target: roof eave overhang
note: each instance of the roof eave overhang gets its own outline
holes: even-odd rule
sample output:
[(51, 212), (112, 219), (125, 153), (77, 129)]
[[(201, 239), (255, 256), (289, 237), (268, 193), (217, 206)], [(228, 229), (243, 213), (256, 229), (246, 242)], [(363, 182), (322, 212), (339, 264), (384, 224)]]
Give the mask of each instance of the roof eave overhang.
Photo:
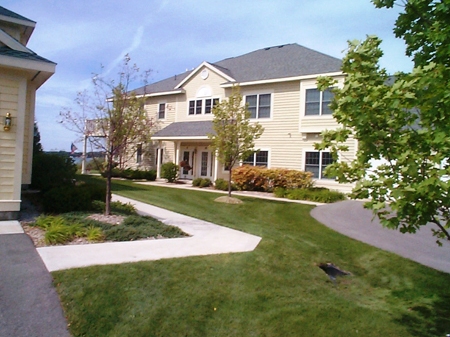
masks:
[(139, 98), (146, 97), (155, 97), (164, 96), (181, 94), (185, 93), (185, 90), (183, 89), (177, 89), (179, 90), (174, 90), (170, 91), (153, 93), (139, 95), (135, 96)]
[(157, 137), (159, 136), (154, 136), (153, 135), (152, 140), (169, 141), (173, 141), (192, 140), (209, 140), (211, 139), (207, 136), (163, 136)]
[(226, 74), (220, 70), (209, 63), (204, 61), (195, 69), (182, 81), (174, 88), (177, 89), (181, 87), (195, 75), (201, 68), (205, 67), (216, 73), (230, 82), (235, 82), (235, 79)]
[(38, 88), (55, 73), (56, 65), (55, 63), (49, 62), (40, 61), (24, 59), (2, 55), (0, 55), (0, 67), (4, 67), (19, 70), (24, 71), (30, 74), (31, 81), (35, 83)]
[(284, 82), (297, 81), (312, 79), (315, 79), (320, 76), (324, 76), (335, 77), (342, 76), (345, 74), (340, 71), (339, 72), (335, 72), (315, 74), (306, 75), (291, 77), (279, 78), (263, 80), (251, 81), (237, 83), (235, 82), (229, 83), (231, 82), (224, 83), (220, 85), (223, 88), (230, 88), (238, 84), (242, 87), (245, 86), (258, 85)]

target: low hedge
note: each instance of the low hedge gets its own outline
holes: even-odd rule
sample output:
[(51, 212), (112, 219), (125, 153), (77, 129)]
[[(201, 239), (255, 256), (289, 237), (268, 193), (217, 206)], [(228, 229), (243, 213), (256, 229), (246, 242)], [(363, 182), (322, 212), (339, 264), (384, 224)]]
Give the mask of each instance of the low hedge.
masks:
[(194, 187), (198, 187), (202, 188), (211, 186), (212, 184), (211, 180), (208, 178), (195, 178), (192, 183), (192, 184)]
[(343, 200), (347, 199), (346, 198), (345, 194), (337, 191), (332, 191), (326, 188), (320, 187), (313, 187), (311, 188), (289, 189), (281, 188), (277, 188), (274, 190), (274, 194), (276, 197), (285, 198), (292, 200), (306, 200), (315, 202), (326, 203), (331, 203)]
[(313, 186), (312, 173), (303, 171), (284, 169), (268, 169), (263, 167), (243, 165), (243, 166), (233, 169), (232, 174), (232, 179), (237, 188), (237, 189), (245, 191), (257, 191), (272, 192), (277, 188), (295, 189), (300, 188), (309, 188)]
[[(155, 181), (156, 179), (157, 173), (156, 175), (156, 170), (149, 170), (129, 169), (131, 168), (125, 169), (113, 168), (111, 172), (111, 177), (116, 178), (121, 178), (133, 180), (140, 180)], [(100, 174), (104, 177), (106, 177), (106, 172), (104, 171)]]

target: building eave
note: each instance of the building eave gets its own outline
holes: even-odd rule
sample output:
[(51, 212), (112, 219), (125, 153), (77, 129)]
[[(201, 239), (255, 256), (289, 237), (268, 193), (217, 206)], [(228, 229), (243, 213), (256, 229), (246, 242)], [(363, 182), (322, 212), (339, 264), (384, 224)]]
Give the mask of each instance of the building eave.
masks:
[(238, 84), (240, 87), (246, 86), (266, 84), (279, 83), (283, 82), (298, 81), (312, 79), (314, 79), (320, 76), (324, 76), (335, 77), (342, 76), (345, 74), (342, 72), (334, 72), (330, 73), (314, 74), (298, 76), (282, 78), (269, 79), (265, 80), (250, 81), (246, 82), (234, 83), (227, 82), (220, 85), (223, 88), (230, 88)]
[(185, 90), (183, 89), (179, 89), (177, 90), (162, 92), (151, 93), (142, 95), (138, 95), (136, 96), (137, 98), (148, 97), (155, 97), (164, 96), (181, 94), (185, 93)]
[(163, 136), (159, 137), (155, 136), (151, 138), (153, 139), (151, 140), (166, 141), (174, 141), (193, 140), (209, 140), (211, 139), (207, 136)]

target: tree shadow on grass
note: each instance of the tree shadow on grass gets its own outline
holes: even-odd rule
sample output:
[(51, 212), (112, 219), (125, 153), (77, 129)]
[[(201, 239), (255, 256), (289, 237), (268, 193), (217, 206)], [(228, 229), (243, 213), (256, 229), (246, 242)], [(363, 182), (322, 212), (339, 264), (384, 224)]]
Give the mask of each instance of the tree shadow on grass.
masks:
[(411, 306), (408, 313), (403, 314), (397, 321), (408, 328), (409, 332), (414, 336), (422, 337), (433, 336), (444, 336), (450, 333), (450, 295), (443, 295), (437, 300), (429, 305), (420, 304)]

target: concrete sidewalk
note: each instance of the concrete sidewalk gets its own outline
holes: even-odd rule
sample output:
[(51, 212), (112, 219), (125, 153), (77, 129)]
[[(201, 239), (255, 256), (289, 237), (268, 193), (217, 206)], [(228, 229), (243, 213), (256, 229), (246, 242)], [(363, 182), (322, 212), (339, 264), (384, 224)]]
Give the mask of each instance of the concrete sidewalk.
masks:
[(126, 203), (132, 203), (141, 215), (149, 215), (169, 225), (175, 225), (191, 236), (186, 238), (167, 239), (104, 243), (84, 245), (62, 246), (42, 247), (37, 249), (48, 270), (52, 271), (96, 265), (114, 264), (170, 258), (253, 251), (262, 239), (256, 236), (183, 215), (150, 205), (119, 196), (113, 196), (113, 200), (117, 200)]

